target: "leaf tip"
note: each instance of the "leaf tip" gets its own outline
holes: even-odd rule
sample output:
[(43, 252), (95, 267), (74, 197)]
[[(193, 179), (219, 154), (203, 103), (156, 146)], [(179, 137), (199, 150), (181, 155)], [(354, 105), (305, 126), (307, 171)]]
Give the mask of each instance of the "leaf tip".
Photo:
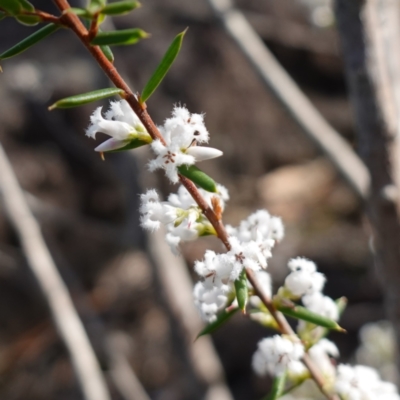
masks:
[(53, 104), (47, 108), (49, 109), (47, 110), (51, 111), (55, 109), (56, 107), (57, 109), (57, 103), (55, 103)]

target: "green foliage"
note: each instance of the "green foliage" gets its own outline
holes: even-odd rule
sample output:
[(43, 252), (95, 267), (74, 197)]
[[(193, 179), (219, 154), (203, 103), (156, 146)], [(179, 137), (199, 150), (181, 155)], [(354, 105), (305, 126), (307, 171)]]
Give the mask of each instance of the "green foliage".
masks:
[(140, 3), (138, 1), (130, 0), (125, 0), (123, 1), (119, 1), (108, 4), (101, 10), (101, 13), (107, 15), (113, 15), (113, 16), (126, 14), (130, 12), (136, 8), (140, 7)]
[(138, 28), (130, 29), (115, 31), (103, 32), (99, 32), (96, 36), (91, 42), (92, 45), (128, 45), (137, 43), (139, 40), (144, 39), (149, 37), (149, 34), (142, 30)]
[(245, 270), (243, 269), (240, 275), (237, 280), (236, 279), (234, 283), (236, 292), (236, 296), (240, 310), (242, 310), (242, 312), (245, 312), (248, 300), (249, 295), (248, 294), (248, 289), (247, 278)]
[(34, 12), (35, 10), (34, 6), (30, 2), (26, 0), (0, 0), (0, 6), (4, 11), (10, 15), (15, 17), (17, 21), (23, 24), (28, 25), (35, 25), (40, 21), (40, 17), (32, 15), (24, 15), (24, 13)]
[(0, 59), (6, 59), (14, 56), (23, 52), (31, 47), (35, 44), (42, 40), (49, 35), (59, 29), (59, 26), (54, 24), (48, 24), (35, 32), (31, 35), (26, 38), (0, 55)]
[(286, 378), (286, 373), (283, 374), (274, 378), (272, 385), (272, 386), (270, 393), (262, 400), (275, 400), (282, 396), (284, 390)]
[(213, 322), (209, 323), (198, 335), (197, 338), (198, 338), (205, 335), (210, 334), (216, 330), (221, 326), (235, 314), (238, 310), (238, 308), (234, 308), (229, 310), (228, 311), (224, 310), (219, 314), (218, 313), (217, 319)]
[(328, 329), (340, 331), (344, 331), (344, 329), (340, 327), (338, 323), (333, 320), (310, 311), (306, 308), (301, 306), (295, 305), (291, 307), (287, 307), (277, 304), (276, 307), (279, 311), (286, 315), (291, 317), (309, 322), (316, 325), (324, 327)]
[(88, 6), (87, 8), (90, 13), (93, 14), (100, 12), (106, 5), (107, 1), (105, 0), (89, 0)]
[(114, 56), (110, 47), (105, 45), (101, 46), (100, 47), (100, 48), (103, 53), (109, 61), (113, 63), (114, 61)]
[(194, 165), (189, 166), (183, 165), (178, 167), (179, 173), (189, 179), (197, 185), (205, 190), (213, 193), (217, 193), (217, 186), (215, 181), (210, 177)]
[(50, 106), (48, 110), (52, 110), (56, 108), (70, 108), (79, 106), (99, 100), (110, 97), (116, 95), (124, 95), (124, 90), (117, 88), (105, 88), (107, 89), (102, 89), (73, 96), (69, 97), (59, 100)]
[(140, 98), (141, 104), (148, 100), (164, 78), (180, 51), (183, 40), (185, 34), (187, 29), (181, 33), (177, 35), (169, 47), (163, 58), (153, 74), (145, 86), (141, 94)]

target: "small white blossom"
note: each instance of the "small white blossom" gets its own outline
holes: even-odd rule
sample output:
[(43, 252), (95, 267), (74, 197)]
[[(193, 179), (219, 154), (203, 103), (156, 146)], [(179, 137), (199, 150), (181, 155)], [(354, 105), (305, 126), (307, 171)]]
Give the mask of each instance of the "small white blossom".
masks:
[(326, 382), (333, 383), (336, 375), (336, 369), (330, 358), (331, 357), (337, 358), (339, 355), (339, 351), (336, 345), (331, 341), (327, 339), (323, 338), (317, 343), (311, 347), (308, 351), (309, 356), (313, 361), (316, 366), (323, 375)]
[(224, 261), (232, 266), (232, 270), (230, 278), (233, 282), (237, 279), (244, 268), (248, 268), (257, 271), (261, 269), (261, 266), (266, 266), (266, 261), (265, 257), (256, 242), (252, 241), (245, 243), (240, 242), (236, 237), (230, 237), (229, 241), (231, 248), (227, 253), (223, 255)]
[(222, 282), (216, 280), (211, 277), (204, 280), (206, 281), (199, 282), (195, 285), (193, 294), (194, 296), (195, 304), (197, 307), (203, 320), (210, 322), (213, 322), (216, 318), (217, 312), (226, 306), (228, 298), (227, 295), (232, 289), (227, 285), (222, 284)]
[(196, 261), (194, 266), (195, 270), (200, 277), (206, 278), (213, 277), (214, 281), (216, 279), (226, 283), (228, 282), (232, 272), (233, 266), (231, 263), (227, 262), (226, 258), (221, 255), (222, 254), (217, 254), (213, 251), (207, 250), (204, 256), (204, 261)]
[(284, 235), (284, 229), (283, 224), (280, 218), (272, 216), (265, 210), (258, 210), (240, 223), (238, 228), (227, 227), (234, 236), (238, 237), (241, 241), (246, 242), (252, 240), (261, 240), (265, 241), (269, 240), (276, 241), (280, 241)]
[[(204, 216), (198, 206), (185, 188), (181, 186), (176, 194), (171, 194), (166, 202), (161, 202), (157, 193), (155, 190), (150, 190), (141, 196), (141, 204), (140, 208), (141, 218), (141, 224), (143, 228), (153, 231), (159, 228), (161, 224), (165, 225), (167, 229), (166, 240), (175, 254), (179, 253), (178, 246), (183, 241), (190, 241), (197, 238), (201, 235), (214, 233), (214, 229), (210, 223)], [(212, 197), (218, 197), (222, 212), (226, 201), (229, 197), (226, 190), (223, 186), (217, 185), (218, 193), (210, 193), (200, 189), (199, 190), (211, 207)]]
[(267, 374), (267, 373), (273, 376), (278, 376), (285, 372), (288, 369), (294, 372), (296, 372), (304, 369), (300, 360), (304, 353), (304, 346), (299, 342), (295, 342), (287, 338), (277, 335), (261, 340), (258, 344), (257, 350), (253, 356), (252, 363), (253, 368), (256, 373), (261, 376)]
[(153, 189), (141, 195), (141, 203), (140, 212), (142, 215), (141, 220), (141, 224), (144, 228), (152, 231), (159, 229), (160, 223), (167, 224), (172, 222), (177, 219), (177, 210), (165, 203), (159, 202), (159, 197), (156, 191)]
[(339, 314), (337, 304), (329, 297), (324, 295), (319, 292), (313, 292), (315, 293), (308, 294), (302, 297), (302, 301), (305, 307), (311, 311), (315, 313), (331, 319), (337, 321), (339, 317)]
[(202, 114), (190, 114), (188, 110), (184, 107), (175, 107), (172, 114), (172, 117), (166, 120), (163, 126), (159, 127), (159, 131), (163, 137), (166, 144), (165, 146), (158, 140), (153, 141), (152, 147), (157, 156), (156, 159), (150, 161), (149, 166), (150, 172), (160, 168), (164, 169), (167, 176), (173, 183), (177, 183), (179, 179), (177, 167), (184, 165), (192, 165), (197, 161), (201, 161), (221, 156), (222, 152), (216, 149), (197, 147), (197, 143), (207, 143), (209, 139), (209, 134), (204, 124), (204, 119)]
[(100, 132), (106, 134), (112, 138), (107, 140), (94, 149), (99, 152), (114, 150), (123, 147), (136, 137), (145, 138), (151, 143), (151, 139), (142, 123), (126, 101), (122, 100), (118, 102), (112, 102), (109, 109), (106, 114), (106, 118), (103, 118), (101, 111), (102, 111), (102, 107), (98, 107), (90, 117), (91, 124), (86, 131), (86, 135), (95, 139), (96, 133)]
[(377, 371), (369, 367), (359, 365), (353, 366), (341, 364), (337, 369), (337, 376), (335, 385), (335, 389), (343, 400), (399, 400), (400, 397), (395, 386), (388, 382), (381, 381)]
[(324, 275), (316, 271), (316, 265), (312, 261), (299, 257), (289, 261), (288, 266), (292, 272), (285, 278), (285, 288), (291, 292), (296, 297), (300, 297), (306, 294), (317, 292), (322, 290), (326, 280)]

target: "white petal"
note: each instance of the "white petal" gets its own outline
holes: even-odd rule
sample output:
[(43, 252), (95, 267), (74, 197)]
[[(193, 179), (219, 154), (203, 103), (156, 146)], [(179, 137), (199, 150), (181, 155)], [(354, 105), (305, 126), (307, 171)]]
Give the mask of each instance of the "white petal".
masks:
[(223, 152), (215, 148), (207, 147), (194, 146), (187, 149), (186, 153), (194, 157), (197, 162), (215, 158), (219, 157), (223, 155)]
[(125, 146), (130, 142), (126, 140), (117, 140), (113, 138), (110, 138), (102, 143), (94, 149), (95, 151), (100, 152), (105, 152), (115, 150), (121, 148)]

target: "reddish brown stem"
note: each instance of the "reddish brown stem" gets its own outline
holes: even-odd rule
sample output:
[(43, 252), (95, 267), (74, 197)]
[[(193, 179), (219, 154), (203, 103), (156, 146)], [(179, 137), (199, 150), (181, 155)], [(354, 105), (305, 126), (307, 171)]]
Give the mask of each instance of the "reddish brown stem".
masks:
[(93, 38), (97, 35), (99, 27), (98, 24), (98, 14), (96, 14), (92, 20), (91, 23), (88, 34), (88, 40), (89, 42), (93, 40)]
[[(116, 87), (125, 91), (124, 97), (145, 127), (153, 140), (159, 140), (165, 145), (165, 141), (156, 126), (147, 112), (145, 104), (141, 104), (129, 87), (117, 71), (112, 63), (107, 59), (98, 46), (90, 46), (90, 40), (89, 33), (77, 16), (71, 13), (66, 12), (70, 7), (68, 0), (54, 0), (59, 9), (63, 12), (62, 22), (73, 30), (98, 63), (103, 70)], [(180, 183), (187, 189), (215, 230), (219, 238), (229, 251), (231, 248), (225, 228), (222, 222), (205, 200), (193, 182), (179, 174)], [(258, 295), (270, 312), (276, 321), (282, 333), (289, 335), (295, 335), (293, 330), (283, 315), (277, 311), (268, 296), (266, 296), (254, 275), (254, 271), (246, 268), (246, 273), (249, 280)], [(327, 393), (323, 385), (324, 380), (310, 358), (306, 355), (304, 359), (305, 364), (309, 370), (311, 375), (324, 395), (330, 400), (338, 400), (338, 396)]]
[(48, 22), (60, 25), (62, 25), (62, 23), (61, 18), (43, 11), (42, 11), (35, 9), (36, 10), (32, 12), (24, 11), (23, 10), (22, 14), (27, 15), (37, 16), (44, 22)]

